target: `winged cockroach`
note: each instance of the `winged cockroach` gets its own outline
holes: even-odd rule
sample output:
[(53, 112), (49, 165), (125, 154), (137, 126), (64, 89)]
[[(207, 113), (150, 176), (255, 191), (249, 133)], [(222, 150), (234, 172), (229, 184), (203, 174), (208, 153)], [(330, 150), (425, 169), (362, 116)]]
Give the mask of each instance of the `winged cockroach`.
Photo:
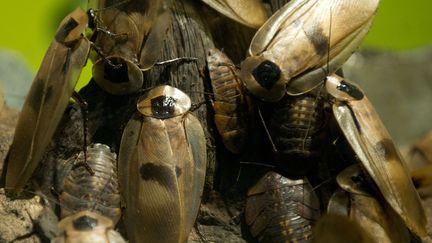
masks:
[(306, 178), (294, 180), (286, 178), (274, 172), (269, 172), (260, 179), (256, 185), (249, 189), (246, 201), (245, 214), (245, 220), (253, 236), (260, 242), (303, 242), (311, 239), (312, 233), (312, 226), (320, 215), (320, 209), (319, 200), (317, 196)]
[(5, 186), (8, 189), (21, 190), (26, 184), (42, 157), (59, 123), (65, 109), (72, 94), (82, 68), (85, 65), (90, 48), (90, 41), (82, 34), (86, 28), (89, 20), (87, 15), (82, 9), (77, 9), (63, 19), (57, 31), (54, 39), (46, 53), (38, 72), (34, 80), (23, 107), (16, 127), (14, 139), (9, 151)]
[[(378, 6), (379, 0), (292, 0), (272, 15), (262, 27), (257, 31), (249, 47), (249, 56), (241, 64), (240, 77), (250, 93), (262, 100), (269, 102), (274, 102), (280, 100), (287, 93), (291, 95), (297, 95), (305, 93), (322, 83), (327, 74), (332, 73), (341, 66), (358, 46), (370, 28)], [(322, 70), (328, 62), (328, 72)], [(333, 33), (325, 33), (330, 29), (330, 25)]]
[(249, 98), (244, 91), (244, 88), (236, 73), (237, 71), (233, 63), (226, 55), (216, 48), (208, 49), (207, 62), (213, 93), (214, 94), (213, 107), (215, 113), (214, 118), (216, 127), (221, 135), (223, 143), (228, 150), (234, 153), (240, 153), (246, 142), (250, 103)]
[(79, 213), (73, 214), (68, 216), (60, 221), (58, 225), (60, 231), (60, 235), (53, 239), (51, 242), (56, 243), (62, 243), (66, 242), (75, 243), (124, 243), (126, 242), (119, 233), (114, 230), (114, 225), (112, 220), (102, 215), (92, 211), (80, 211)]
[(185, 242), (194, 223), (198, 212), (205, 178), (206, 160), (206, 142), (203, 130), (198, 119), (189, 112), (191, 101), (187, 95), (178, 89), (170, 86), (163, 85), (153, 88), (140, 98), (137, 107), (139, 111), (131, 119), (124, 130), (121, 142), (118, 165), (119, 171), (119, 179), (125, 206), (124, 217), (127, 223), (126, 228), (128, 239), (132, 242)]
[(201, 0), (219, 12), (228, 17), (238, 22), (253, 28), (259, 28), (268, 18), (266, 10), (261, 0), (246, 0), (248, 1), (240, 0)]
[(342, 190), (337, 190), (330, 199), (327, 209), (327, 213), (346, 216), (357, 222), (366, 233), (372, 237), (373, 242), (410, 242), (410, 234), (403, 221), (399, 216), (387, 203), (383, 202), (378, 198), (374, 196), (374, 192), (367, 182), (368, 178), (363, 172), (362, 168), (357, 164), (348, 167), (339, 174), (336, 179), (338, 184)]
[(332, 108), (336, 120), (338, 124), (362, 165), (375, 183), (386, 201), (392, 208), (404, 221), (408, 228), (421, 237), (426, 237), (426, 217), (419, 197), (412, 182), (406, 165), (393, 142), (387, 130), (383, 124), (374, 108), (368, 99), (360, 89), (352, 83), (341, 77), (334, 74), (326, 78), (326, 89), (330, 95), (334, 98)]
[[(93, 77), (100, 86), (109, 93), (116, 95), (121, 95), (133, 93), (142, 88), (144, 79), (142, 72), (151, 68), (160, 56), (164, 42), (165, 35), (170, 25), (170, 17), (167, 10), (169, 6), (169, 1), (155, 0), (128, 0), (114, 7), (108, 8), (98, 14), (98, 18), (109, 32), (115, 35), (107, 34), (103, 32), (99, 32), (96, 38), (95, 43), (107, 57), (95, 57), (93, 68)], [(106, 7), (107, 3), (112, 2), (107, 0), (96, 0), (99, 4), (98, 8)]]

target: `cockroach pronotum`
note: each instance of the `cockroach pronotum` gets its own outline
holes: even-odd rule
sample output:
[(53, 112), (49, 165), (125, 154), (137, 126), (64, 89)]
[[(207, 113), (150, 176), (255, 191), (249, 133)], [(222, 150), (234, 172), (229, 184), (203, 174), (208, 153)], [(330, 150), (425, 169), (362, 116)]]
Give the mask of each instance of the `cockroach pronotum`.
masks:
[(223, 53), (217, 49), (213, 48), (208, 50), (207, 61), (208, 69), (214, 97), (212, 103), (215, 115), (214, 116), (215, 124), (218, 131), (226, 148), (233, 153), (240, 153), (244, 147), (246, 142), (250, 108), (250, 102), (244, 91), (244, 88), (236, 73), (236, 68), (230, 59)]
[(300, 179), (292, 180), (274, 172), (267, 172), (253, 187), (249, 189), (246, 201), (245, 216), (245, 220), (253, 236), (260, 242), (302, 242), (310, 240), (312, 235), (312, 227), (314, 223), (320, 216), (320, 207), (319, 200), (312, 188), (307, 179)]
[(119, 155), (119, 180), (125, 205), (124, 216), (127, 223), (126, 228), (128, 239), (132, 242), (185, 242), (194, 223), (197, 215), (203, 190), (206, 166), (206, 142), (203, 129), (199, 121), (189, 110), (191, 106), (191, 99), (180, 90), (171, 86), (163, 85), (153, 88), (140, 98), (137, 107), (139, 111), (129, 121), (123, 133)]

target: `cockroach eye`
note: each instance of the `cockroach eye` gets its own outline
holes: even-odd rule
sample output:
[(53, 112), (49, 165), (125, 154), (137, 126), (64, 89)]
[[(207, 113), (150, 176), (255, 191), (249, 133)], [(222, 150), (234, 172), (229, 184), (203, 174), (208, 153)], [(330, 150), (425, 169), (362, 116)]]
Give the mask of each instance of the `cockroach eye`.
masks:
[(81, 231), (89, 231), (91, 230), (97, 226), (97, 219), (90, 217), (85, 215), (85, 216), (80, 217), (77, 219), (73, 221), (74, 230), (75, 229)]
[(364, 96), (363, 92), (360, 90), (355, 86), (344, 81), (341, 81), (337, 88), (339, 90), (346, 93), (352, 97), (357, 100), (361, 100)]
[(278, 80), (279, 80), (281, 72), (280, 68), (274, 63), (268, 60), (263, 62), (257, 67), (252, 71), (252, 73), (254, 77), (261, 86), (269, 90), (273, 87)]
[(169, 96), (159, 96), (157, 97), (152, 99), (151, 102), (152, 112), (154, 116), (155, 117), (161, 119), (167, 119), (172, 117), (175, 111), (176, 100), (173, 97)]

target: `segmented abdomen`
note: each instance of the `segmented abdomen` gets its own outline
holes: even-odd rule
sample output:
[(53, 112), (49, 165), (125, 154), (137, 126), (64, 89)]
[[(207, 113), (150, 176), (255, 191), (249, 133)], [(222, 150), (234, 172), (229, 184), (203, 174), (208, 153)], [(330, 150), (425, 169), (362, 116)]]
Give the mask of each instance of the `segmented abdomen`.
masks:
[(75, 166), (79, 163), (84, 162), (84, 155), (82, 152), (77, 156), (68, 161), (74, 165), (65, 179), (63, 190), (60, 196), (61, 218), (68, 216), (77, 212), (86, 210), (93, 211), (110, 218), (113, 220), (114, 226), (118, 221), (121, 215), (120, 206), (120, 196), (117, 176), (116, 159), (116, 154), (112, 152), (109, 147), (103, 144), (93, 144), (88, 147), (87, 152), (87, 163), (96, 174), (91, 175), (87, 169), (83, 166)]
[(307, 179), (292, 180), (282, 176), (274, 172), (267, 172), (258, 182), (258, 183), (249, 190), (246, 202), (245, 214), (246, 222), (252, 235), (260, 242), (307, 242), (311, 239), (312, 233), (312, 226), (320, 215), (319, 202), (317, 197)]
[(320, 140), (317, 135), (323, 123), (323, 100), (311, 94), (306, 94), (299, 96), (287, 96), (277, 104), (273, 112), (271, 119), (270, 133), (277, 149), (276, 156), (276, 162), (279, 168), (288, 174), (305, 175), (306, 171), (313, 167), (315, 163), (315, 159), (319, 153), (318, 147)]
[(249, 114), (247, 97), (243, 94), (241, 81), (237, 77), (235, 67), (231, 60), (223, 53), (215, 48), (208, 51), (207, 61), (214, 97), (213, 107), (215, 114), (215, 123), (218, 130), (227, 149), (234, 153), (239, 153), (244, 146), (246, 138)]

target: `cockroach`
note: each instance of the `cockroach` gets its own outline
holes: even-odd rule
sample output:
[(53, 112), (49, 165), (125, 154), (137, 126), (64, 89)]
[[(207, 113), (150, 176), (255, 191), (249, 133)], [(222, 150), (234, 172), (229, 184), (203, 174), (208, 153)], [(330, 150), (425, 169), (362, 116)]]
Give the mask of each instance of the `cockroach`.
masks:
[(327, 92), (333, 97), (332, 101), (332, 110), (336, 120), (343, 133), (360, 161), (364, 169), (375, 183), (385, 200), (402, 219), (408, 228), (420, 237), (426, 237), (426, 217), (418, 194), (411, 180), (407, 167), (398, 150), (394, 144), (390, 135), (369, 100), (361, 89), (348, 80), (334, 74), (327, 77), (325, 83)]
[(266, 10), (261, 0), (250, 0), (246, 1), (240, 0), (201, 0), (217, 11), (230, 18), (236, 21), (252, 28), (259, 28), (268, 18)]
[(164, 44), (164, 37), (170, 25), (170, 20), (168, 10), (170, 1), (154, 0), (126, 0), (114, 7), (106, 7), (112, 1), (104, 0), (98, 0), (99, 4), (97, 8), (102, 8), (105, 10), (98, 13), (98, 19), (110, 34), (103, 32), (99, 32), (95, 39), (95, 45), (100, 47), (105, 56), (99, 56), (94, 58), (93, 73), (94, 80), (107, 92), (115, 95), (122, 95), (134, 93), (141, 89), (144, 81), (143, 75), (143, 71), (150, 69), (159, 57), (161, 51)]
[(363, 172), (363, 170), (357, 163), (348, 167), (338, 174), (336, 180), (341, 189), (336, 191), (330, 199), (327, 209), (327, 214), (332, 215), (339, 215), (347, 217), (359, 223), (363, 231), (372, 237), (372, 242), (410, 242), (410, 234), (404, 222), (396, 212), (384, 202), (374, 196), (374, 192), (368, 183), (368, 178)]
[(117, 157), (115, 153), (111, 152), (110, 148), (103, 144), (91, 144), (87, 150), (87, 163), (96, 174), (90, 175), (84, 167), (78, 165), (84, 161), (84, 154), (81, 152), (78, 156), (67, 161), (67, 167), (71, 170), (66, 170), (67, 175), (63, 182), (62, 191), (60, 195), (61, 218), (63, 218), (80, 211), (94, 211), (111, 219), (115, 225), (121, 217), (120, 202), (120, 196), (117, 173)]
[(67, 106), (81, 71), (86, 62), (88, 54), (90, 50), (90, 41), (83, 34), (89, 20), (87, 14), (79, 8), (64, 18), (57, 31), (54, 39), (46, 53), (41, 65), (26, 99), (18, 120), (12, 145), (10, 147), (7, 164), (7, 171), (5, 181), (5, 188), (21, 191), (38, 165), (54, 133)]
[(92, 211), (81, 211), (77, 213), (70, 215), (59, 222), (58, 227), (60, 231), (59, 235), (50, 242), (57, 243), (62, 243), (66, 242), (75, 243), (124, 243), (126, 242), (118, 232), (114, 230), (114, 225), (111, 219)]
[(311, 239), (312, 233), (312, 227), (314, 223), (320, 216), (320, 204), (317, 196), (306, 178), (293, 180), (274, 172), (268, 172), (258, 181), (256, 185), (249, 189), (246, 200), (245, 215), (246, 224), (248, 225), (253, 236), (260, 242), (303, 242)]
[[(134, 1), (130, 0), (107, 6), (104, 1), (100, 6), (106, 8), (101, 16), (102, 20), (106, 21), (125, 22), (129, 24), (119, 25), (132, 28), (135, 32), (126, 35), (125, 46), (119, 47), (119, 51), (127, 53), (118, 57), (116, 51), (110, 50), (109, 55), (113, 62), (102, 53), (109, 47), (113, 48), (113, 40), (125, 35), (122, 31), (117, 37), (109, 34), (107, 30), (103, 31), (97, 26), (95, 12), (90, 9), (87, 13), (79, 8), (64, 18), (57, 31), (55, 37), (47, 51), (27, 97), (18, 121), (13, 142), (10, 148), (7, 163), (7, 169), (5, 181), (5, 188), (18, 191), (22, 190), (39, 164), (67, 106), (81, 71), (87, 60), (91, 46), (104, 58), (99, 59), (96, 66), (103, 62), (104, 74), (101, 74), (99, 68), (95, 67), (93, 72), (96, 80), (100, 77), (109, 77), (130, 83), (142, 82), (142, 73), (136, 66), (137, 62), (133, 61), (138, 54), (144, 55), (149, 58), (140, 58), (142, 67), (149, 67), (144, 63), (153, 61), (157, 51), (154, 46), (160, 46), (159, 41), (160, 33), (166, 31), (159, 25), (153, 35), (146, 35), (149, 46), (137, 50), (136, 45), (140, 48), (143, 43), (141, 31), (147, 34), (152, 22), (147, 17), (156, 15), (153, 10), (159, 6), (159, 1)], [(83, 34), (88, 25), (96, 30), (91, 37), (87, 37)], [(121, 85), (113, 85), (123, 93), (132, 90)], [(141, 21), (149, 21), (144, 23), (139, 22), (140, 28), (134, 26), (135, 17)], [(108, 22), (114, 31), (120, 31), (116, 24)], [(104, 81), (100, 81), (101, 86), (109, 91), (111, 89), (108, 83), (104, 87)], [(150, 13), (146, 13), (143, 6), (151, 6)], [(126, 72), (123, 77), (132, 76), (127, 79), (121, 79), (121, 70)], [(104, 46), (103, 50), (97, 48), (98, 44)], [(97, 37), (95, 46), (91, 40)], [(138, 13), (129, 16), (129, 11)], [(134, 86), (135, 91), (139, 88), (139, 84)], [(111, 40), (102, 37), (110, 36)], [(113, 18), (118, 15), (124, 17)], [(134, 46), (128, 49), (128, 45)], [(139, 74), (133, 71), (139, 70)]]
[(127, 223), (126, 228), (128, 239), (132, 242), (185, 242), (194, 223), (198, 212), (204, 183), (206, 166), (206, 142), (203, 129), (198, 119), (189, 112), (191, 105), (191, 99), (180, 90), (171, 86), (163, 85), (153, 88), (140, 98), (137, 107), (138, 111), (129, 121), (123, 133), (120, 148), (118, 165), (119, 171), (119, 180), (125, 207), (124, 216)]
[[(358, 46), (370, 28), (378, 6), (379, 0), (349, 0), (345, 1), (333, 0), (292, 0), (271, 16), (257, 32), (253, 38), (249, 48), (249, 56), (241, 64), (240, 77), (249, 92), (261, 100), (268, 102), (275, 102), (281, 99), (287, 93), (291, 95), (297, 95), (305, 93), (322, 83), (328, 73), (334, 73), (347, 59)], [(326, 32), (330, 25), (333, 31), (330, 39)], [(322, 68), (328, 63), (328, 72)]]
[(246, 94), (243, 86), (236, 73), (237, 69), (229, 58), (222, 52), (216, 48), (208, 49), (207, 62), (211, 84), (214, 96), (213, 99), (214, 118), (216, 127), (226, 148), (233, 153), (240, 153), (245, 145), (251, 106), (249, 98)]

